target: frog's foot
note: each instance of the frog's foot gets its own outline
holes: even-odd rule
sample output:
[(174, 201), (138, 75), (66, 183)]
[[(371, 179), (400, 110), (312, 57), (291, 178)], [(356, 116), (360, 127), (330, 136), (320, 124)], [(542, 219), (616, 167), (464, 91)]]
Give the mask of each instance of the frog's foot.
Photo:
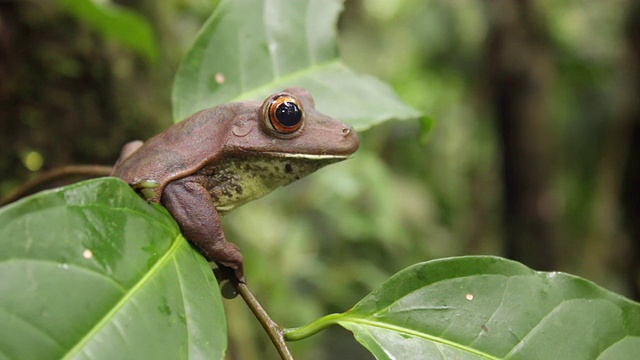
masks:
[(243, 257), (239, 250), (238, 246), (229, 242), (225, 242), (216, 247), (215, 251), (205, 251), (205, 255), (209, 260), (232, 270), (238, 280), (243, 283), (246, 283), (244, 275), (243, 261)]
[(230, 300), (236, 298), (239, 294), (238, 290), (235, 284), (237, 282), (235, 274), (233, 270), (221, 264), (216, 263), (216, 267), (212, 270), (220, 288), (220, 290), (223, 297)]
[(214, 262), (219, 266), (224, 267), (222, 273), (228, 278), (235, 276), (239, 282), (246, 283), (244, 276), (243, 257), (238, 246), (236, 244), (226, 241), (223, 237), (217, 240), (219, 241), (202, 243), (194, 243), (207, 260)]

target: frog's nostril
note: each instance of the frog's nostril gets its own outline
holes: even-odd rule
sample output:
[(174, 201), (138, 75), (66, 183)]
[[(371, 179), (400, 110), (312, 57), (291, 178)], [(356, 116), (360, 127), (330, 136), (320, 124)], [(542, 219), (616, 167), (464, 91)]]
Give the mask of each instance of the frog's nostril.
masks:
[(344, 127), (342, 130), (342, 135), (344, 136), (348, 136), (352, 131), (353, 130), (349, 127)]

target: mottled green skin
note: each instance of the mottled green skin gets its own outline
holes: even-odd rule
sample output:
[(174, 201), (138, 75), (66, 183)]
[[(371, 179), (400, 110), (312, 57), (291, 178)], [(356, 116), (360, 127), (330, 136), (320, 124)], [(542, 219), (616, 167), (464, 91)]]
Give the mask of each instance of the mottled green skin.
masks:
[(234, 269), (239, 278), (243, 280), (242, 257), (235, 245), (227, 242), (221, 229), (220, 216), (238, 206), (264, 195), (278, 187), (294, 181), (326, 165), (343, 160), (356, 151), (359, 145), (358, 138), (352, 128), (315, 110), (313, 100), (306, 90), (293, 88), (284, 91), (297, 97), (303, 107), (305, 114), (304, 124), (297, 132), (287, 135), (279, 134), (268, 127), (261, 110), (261, 103), (250, 101), (230, 103), (204, 110), (177, 124), (149, 140), (138, 148), (139, 144), (124, 150), (111, 175), (121, 178), (143, 194), (148, 201), (163, 204), (177, 221), (186, 237), (200, 249), (210, 261), (214, 261)]

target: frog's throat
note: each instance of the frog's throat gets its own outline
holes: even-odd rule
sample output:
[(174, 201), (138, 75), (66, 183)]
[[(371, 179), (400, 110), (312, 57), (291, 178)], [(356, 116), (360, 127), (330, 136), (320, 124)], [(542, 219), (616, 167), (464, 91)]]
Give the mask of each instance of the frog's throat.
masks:
[(214, 168), (208, 168), (200, 171), (203, 183), (208, 190), (216, 207), (222, 215), (245, 203), (261, 197), (281, 186), (286, 185), (307, 175), (327, 165), (345, 160), (348, 156), (324, 155), (302, 156), (298, 155), (292, 156), (276, 155), (263, 153), (261, 157), (253, 157), (238, 159), (232, 158), (220, 163)]

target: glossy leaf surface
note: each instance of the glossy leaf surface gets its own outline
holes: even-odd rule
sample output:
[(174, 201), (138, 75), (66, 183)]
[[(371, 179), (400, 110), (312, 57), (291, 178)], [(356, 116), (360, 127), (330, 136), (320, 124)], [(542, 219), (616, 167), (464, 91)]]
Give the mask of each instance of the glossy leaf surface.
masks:
[(404, 359), (419, 354), (430, 359), (552, 359), (603, 359), (640, 358), (640, 305), (603, 289), (584, 279), (561, 273), (536, 272), (518, 263), (503, 259), (490, 257), (466, 257), (440, 260), (415, 265), (397, 274), (355, 306), (340, 323), (354, 333), (357, 339), (373, 352), (378, 359)]
[(342, 63), (338, 56), (336, 37), (336, 22), (342, 7), (342, 0), (223, 0), (203, 27), (191, 50), (180, 66), (175, 80), (173, 92), (174, 121), (178, 122), (199, 110), (232, 101), (247, 99), (262, 100), (271, 94), (292, 86), (301, 86), (310, 91), (319, 110), (348, 123), (360, 131), (385, 120), (418, 118), (420, 113), (402, 102), (389, 86), (370, 76), (356, 74)]
[[(494, 257), (462, 257), (432, 261), (414, 265), (398, 273), (344, 314), (331, 315), (311, 325), (314, 331), (330, 323), (337, 323), (353, 332), (357, 340), (380, 359), (640, 359), (640, 304), (608, 291), (588, 281), (568, 274), (536, 272), (516, 262)], [(301, 328), (291, 331), (302, 333)]]
[(134, 359), (222, 358), (226, 347), (226, 324), (217, 284), (206, 261), (192, 250), (180, 233), (177, 225), (162, 207), (149, 205), (141, 199), (121, 180), (110, 178), (94, 180), (38, 194), (0, 209), (0, 343), (0, 358), (46, 359), (51, 358)]

